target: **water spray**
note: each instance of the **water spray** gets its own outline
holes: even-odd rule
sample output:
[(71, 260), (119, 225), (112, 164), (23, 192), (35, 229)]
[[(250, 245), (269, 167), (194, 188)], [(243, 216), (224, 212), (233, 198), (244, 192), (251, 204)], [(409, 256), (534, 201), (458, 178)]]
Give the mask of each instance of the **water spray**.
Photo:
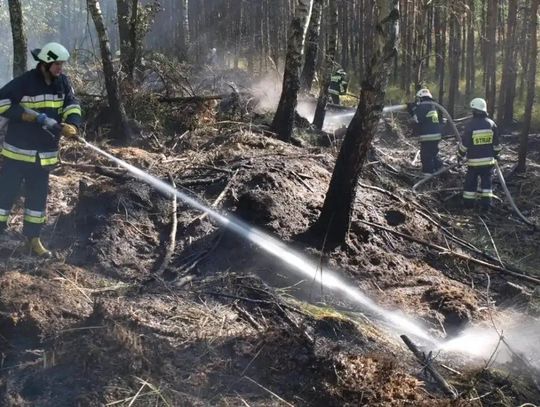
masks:
[[(293, 271), (302, 276), (314, 280), (329, 289), (342, 294), (346, 297), (362, 306), (366, 310), (376, 315), (396, 329), (420, 339), (428, 346), (447, 351), (456, 350), (470, 354), (466, 341), (471, 340), (467, 335), (461, 335), (453, 340), (445, 342), (438, 341), (429, 334), (426, 329), (417, 322), (399, 312), (389, 310), (382, 307), (377, 304), (360, 290), (346, 283), (333, 271), (323, 268), (303, 255), (293, 250), (281, 241), (263, 232), (230, 214), (223, 214), (209, 207), (198, 200), (178, 190), (172, 186), (152, 175), (108, 153), (79, 136), (77, 138), (85, 147), (110, 160), (126, 170), (134, 177), (150, 185), (163, 194), (170, 197), (175, 196), (193, 208), (202, 211), (215, 221), (291, 267)], [(386, 112), (403, 110), (403, 105), (386, 107)]]
[(331, 290), (339, 292), (389, 323), (394, 327), (432, 344), (437, 343), (421, 325), (398, 312), (388, 310), (378, 305), (357, 288), (352, 287), (340, 279), (335, 272), (325, 269), (321, 270), (321, 266), (296, 252), (279, 240), (263, 232), (230, 214), (223, 214), (207, 206), (198, 200), (180, 191), (161, 180), (138, 168), (118, 158), (90, 143), (81, 137), (77, 138), (86, 147), (107, 158), (126, 170), (132, 175), (138, 179), (149, 184), (166, 196), (175, 196), (190, 206), (205, 213), (217, 222), (258, 247), (291, 267), (297, 274), (314, 280)]

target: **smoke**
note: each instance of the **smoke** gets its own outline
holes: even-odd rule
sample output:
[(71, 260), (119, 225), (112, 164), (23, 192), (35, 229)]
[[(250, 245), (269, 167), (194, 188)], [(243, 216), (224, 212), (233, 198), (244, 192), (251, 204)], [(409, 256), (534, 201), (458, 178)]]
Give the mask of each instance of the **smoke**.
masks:
[(252, 86), (252, 90), (253, 94), (258, 101), (256, 112), (262, 114), (275, 111), (277, 108), (281, 96), (282, 88), (282, 78), (275, 72), (270, 72), (264, 76)]
[(516, 311), (508, 314), (503, 318), (483, 326), (472, 326), (467, 328), (458, 336), (440, 345), (438, 350), (454, 353), (468, 354), (473, 357), (488, 360), (492, 360), (499, 363), (505, 363), (520, 359), (540, 371), (540, 320), (526, 316)]

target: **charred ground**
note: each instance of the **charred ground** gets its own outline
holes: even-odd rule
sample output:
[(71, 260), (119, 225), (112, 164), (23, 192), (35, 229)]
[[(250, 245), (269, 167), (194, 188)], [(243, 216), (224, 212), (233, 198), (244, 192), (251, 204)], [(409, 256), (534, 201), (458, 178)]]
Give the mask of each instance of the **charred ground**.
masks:
[[(269, 256), (184, 204), (178, 201), (176, 241), (172, 258), (166, 259), (173, 219), (173, 201), (77, 145), (64, 146), (63, 164), (52, 176), (48, 224), (43, 237), (58, 254), (53, 261), (42, 263), (21, 253), (19, 232), (13, 230), (0, 246), (0, 398), (5, 406), (184, 405), (296, 405), (300, 406), (385, 405), (515, 405), (540, 399), (540, 393), (532, 373), (511, 364), (498, 367), (457, 357), (443, 361), (461, 373), (443, 373), (460, 392), (460, 399), (452, 402), (430, 382), (390, 328), (363, 314), (358, 306), (297, 277), (278, 260)], [(487, 217), (463, 213), (459, 205), (460, 174), (453, 172), (430, 184), (416, 195), (409, 190), (418, 176), (413, 163), (417, 146), (407, 138), (400, 120), (389, 119), (382, 123), (359, 189), (350, 237), (345, 248), (321, 252), (322, 243), (307, 233), (322, 205), (334, 162), (333, 149), (313, 143), (329, 139), (305, 129), (297, 134), (298, 147), (272, 139), (263, 117), (246, 109), (225, 121), (215, 103), (201, 102), (168, 112), (168, 127), (181, 126), (175, 136), (165, 140), (142, 131), (140, 140), (131, 147), (105, 147), (111, 153), (176, 186), (187, 193), (234, 214), (334, 269), (340, 269), (349, 281), (388, 308), (397, 308), (421, 320), (437, 338), (454, 333), (470, 322), (489, 321), (510, 306), (538, 318), (531, 282), (456, 257), (451, 252), (482, 258), (454, 241), (450, 235), (469, 241), (483, 251), (493, 252), (492, 238), (504, 264), (512, 263), (523, 272), (537, 272), (539, 237), (513, 217), (503, 202)], [(511, 177), (510, 184), (520, 207), (533, 219), (538, 220), (538, 199), (531, 185), (537, 185), (540, 175), (534, 155), (526, 178)], [(503, 162), (508, 173), (514, 157), (514, 136), (507, 136)], [(445, 253), (406, 238), (394, 231), (448, 249)], [(450, 140), (443, 149), (446, 156), (452, 158), (455, 148)]]

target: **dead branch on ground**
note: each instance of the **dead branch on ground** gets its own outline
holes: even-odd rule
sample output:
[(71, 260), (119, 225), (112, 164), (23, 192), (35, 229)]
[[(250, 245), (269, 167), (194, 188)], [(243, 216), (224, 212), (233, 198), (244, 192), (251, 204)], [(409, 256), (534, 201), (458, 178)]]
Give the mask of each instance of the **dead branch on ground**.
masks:
[(359, 222), (390, 233), (438, 251), (441, 254), (451, 255), (497, 271), (520, 278), (535, 284), (540, 284), (540, 279), (525, 274), (514, 272), (504, 267), (503, 267), (477, 259), (471, 256), (454, 251), (443, 247), (414, 237), (372, 222), (361, 220), (357, 220)]
[[(161, 264), (157, 269), (156, 274), (161, 275), (165, 271), (169, 264), (175, 249), (176, 243), (176, 237), (178, 220), (177, 215), (177, 199), (176, 194), (171, 194), (173, 195), (172, 204), (172, 215), (170, 236), (169, 240), (169, 244), (167, 248)], [(176, 187), (173, 176), (169, 172), (168, 176), (170, 181), (173, 188), (177, 188)]]

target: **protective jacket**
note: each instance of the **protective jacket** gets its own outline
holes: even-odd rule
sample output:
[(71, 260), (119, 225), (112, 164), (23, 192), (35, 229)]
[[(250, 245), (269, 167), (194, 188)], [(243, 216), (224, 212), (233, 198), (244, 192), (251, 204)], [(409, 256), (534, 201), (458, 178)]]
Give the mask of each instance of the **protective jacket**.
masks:
[(53, 80), (50, 85), (46, 83), (45, 78), (37, 67), (14, 79), (3, 87), (0, 91), (0, 114), (9, 119), (7, 134), (5, 138), (1, 155), (11, 159), (31, 163), (38, 163), (42, 166), (55, 165), (58, 161), (58, 151), (59, 135), (53, 136), (36, 123), (22, 122), (22, 115), (25, 108), (31, 109), (39, 113), (43, 113), (56, 121), (79, 126), (81, 122), (81, 110), (68, 79), (65, 75), (61, 75)]
[(458, 151), (460, 157), (467, 157), (467, 165), (470, 167), (478, 167), (491, 166), (495, 164), (495, 159), (497, 159), (501, 149), (499, 142), (499, 132), (497, 126), (494, 121), (488, 118), (487, 115), (474, 115), (472, 119), (467, 123)]
[(423, 103), (413, 105), (409, 112), (412, 118), (413, 123), (415, 123), (414, 130), (414, 135), (418, 137), (421, 142), (434, 141), (438, 141), (442, 139), (441, 124), (441, 116), (435, 105), (427, 101)]
[(348, 83), (345, 76), (341, 74), (334, 74), (331, 76), (331, 80), (329, 88), (329, 92), (330, 94), (339, 95), (345, 95), (347, 92), (348, 87)]

